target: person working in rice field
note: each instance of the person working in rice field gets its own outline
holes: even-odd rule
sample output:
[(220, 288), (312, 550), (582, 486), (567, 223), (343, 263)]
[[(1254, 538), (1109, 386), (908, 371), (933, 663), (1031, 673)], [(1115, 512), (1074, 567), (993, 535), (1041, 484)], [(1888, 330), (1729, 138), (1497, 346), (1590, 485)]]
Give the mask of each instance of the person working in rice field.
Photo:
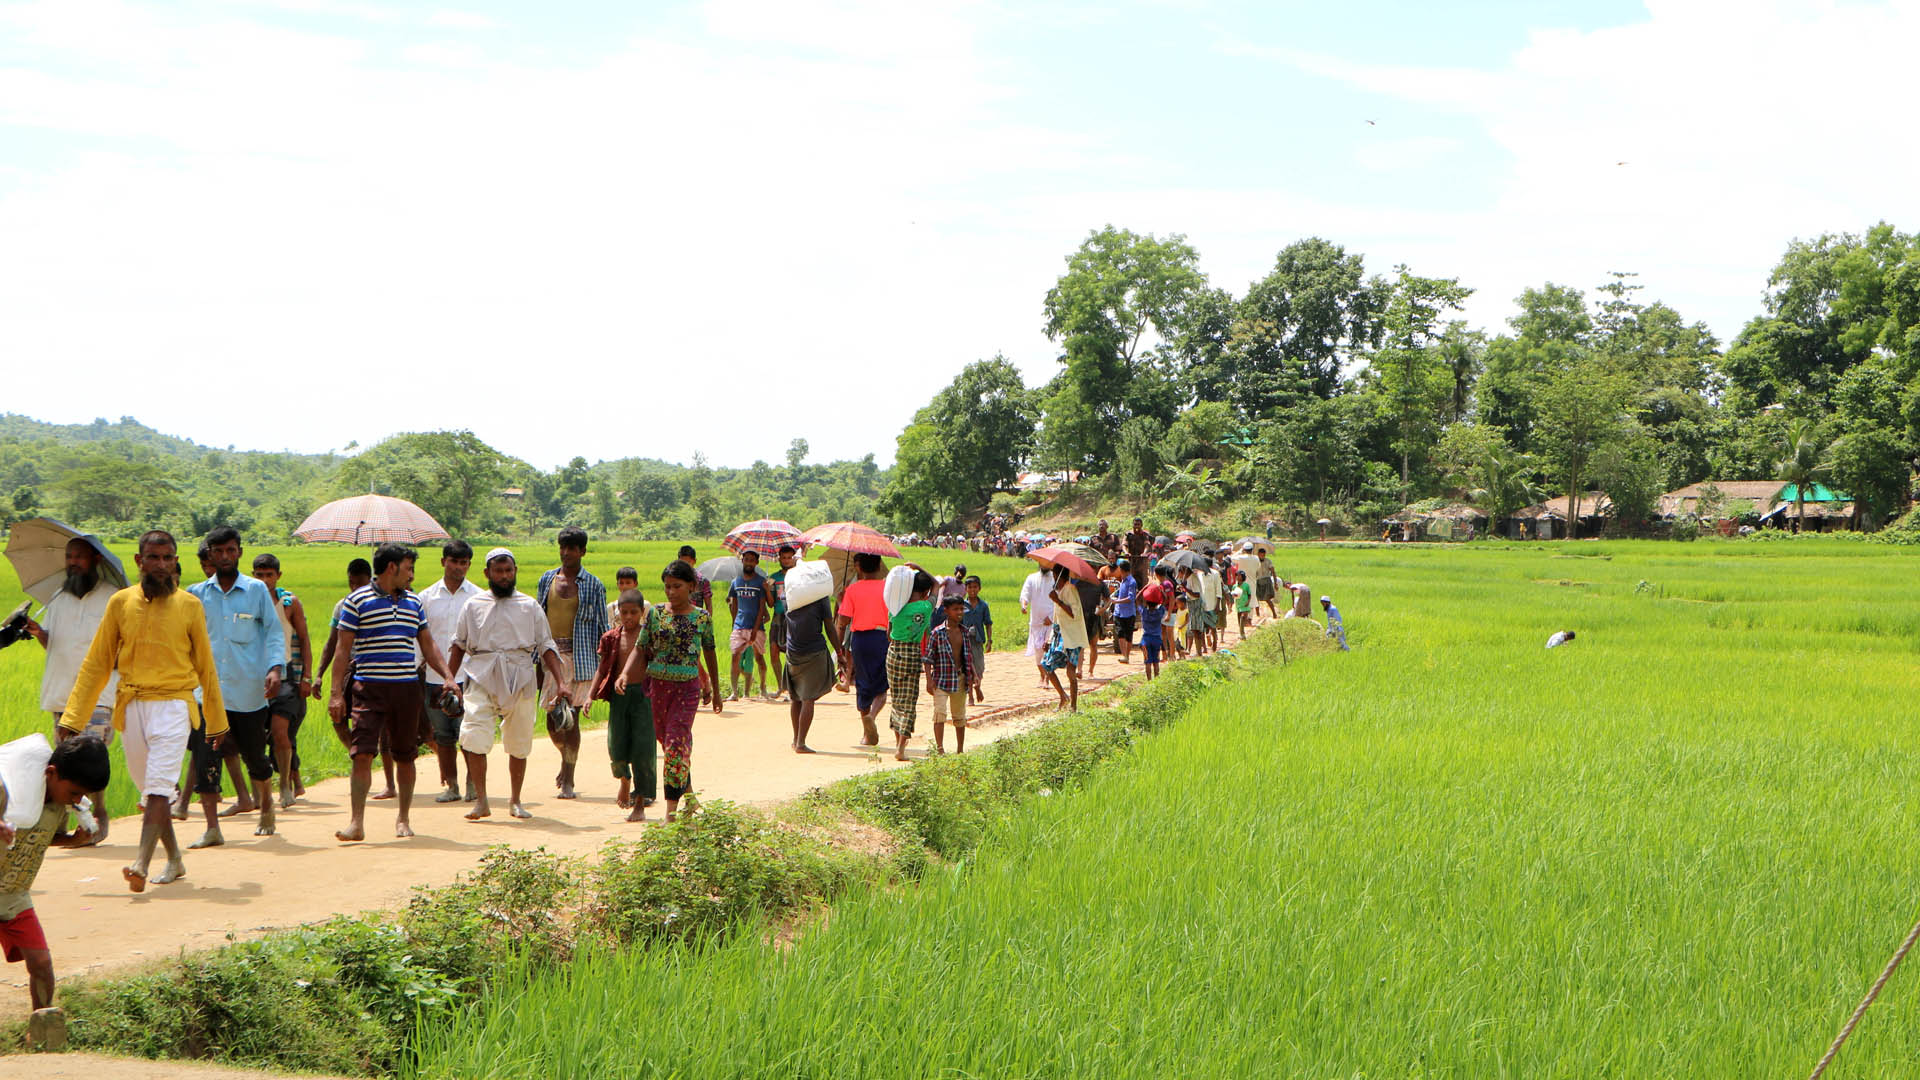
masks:
[(55, 974), (49, 945), (33, 905), (30, 890), (49, 847), (84, 847), (94, 842), (91, 833), (84, 828), (68, 833), (65, 828), (70, 810), (108, 787), (111, 769), (107, 747), (98, 737), (69, 735), (50, 747), (41, 735), (31, 735), (7, 748), (21, 759), (13, 787), (0, 775), (0, 947), (8, 963), (24, 963), (28, 977), (29, 1000), (37, 1015), (30, 1031), (42, 1046), (48, 1041), (48, 1024), (64, 1029), (64, 1015), (39, 1013), (53, 1006)]
[[(581, 566), (589, 543), (585, 530), (567, 526), (557, 536), (560, 565), (541, 574), (536, 598), (547, 615), (554, 644), (573, 669), (570, 682), (547, 687), (546, 699), (550, 704), (564, 697), (573, 702), (590, 702), (591, 687), (597, 668), (598, 642), (608, 628), (605, 612), (606, 592), (600, 580)], [(559, 799), (575, 799), (574, 779), (581, 738), (578, 722), (560, 725), (550, 709), (546, 727), (553, 745), (560, 751), (561, 767), (555, 779)]]
[(919, 690), (923, 669), (923, 646), (933, 620), (933, 608), (927, 597), (936, 586), (936, 580), (925, 571), (915, 568), (909, 601), (890, 619), (886, 668), (888, 679), (891, 727), (896, 737), (896, 760), (907, 761), (906, 748), (915, 728)]
[[(1054, 612), (1052, 632), (1042, 662), (1042, 667), (1053, 689), (1060, 694), (1060, 707), (1077, 712), (1078, 671), (1082, 654), (1089, 644), (1081, 599), (1068, 569), (1058, 565), (1052, 573), (1052, 587), (1049, 592)], [(1063, 668), (1067, 671), (1068, 688), (1062, 688), (1058, 673)]]
[(710, 702), (715, 715), (721, 712), (712, 615), (693, 604), (693, 588), (698, 578), (692, 566), (683, 560), (670, 563), (661, 574), (666, 602), (650, 606), (635, 647), (615, 683), (616, 693), (629, 693), (629, 685), (637, 689), (643, 677), (663, 755), (661, 774), (667, 821), (675, 820), (681, 799), (692, 790), (691, 759), (693, 725), (700, 704)]
[(1326, 620), (1325, 636), (1337, 641), (1340, 651), (1349, 651), (1343, 620), (1339, 609), (1333, 605), (1329, 595), (1321, 595), (1320, 600)]
[[(175, 837), (169, 803), (182, 772), (190, 730), (204, 723), (209, 743), (217, 749), (227, 733), (227, 717), (201, 602), (179, 586), (175, 538), (161, 529), (142, 535), (138, 548), (140, 583), (114, 593), (81, 666), (59, 726), (65, 739), (86, 730), (94, 703), (114, 673), (119, 675), (112, 722), (120, 734), (129, 776), (142, 798), (142, 833), (138, 854), (122, 872), (132, 892), (143, 892), (149, 882), (167, 884), (185, 875), (185, 866)], [(168, 862), (161, 873), (148, 876), (156, 846), (164, 846)], [(195, 687), (202, 691), (202, 708), (194, 709)]]
[(654, 803), (658, 785), (655, 747), (656, 737), (650, 703), (641, 685), (623, 692), (615, 691), (615, 682), (638, 643), (645, 608), (638, 590), (628, 589), (616, 600), (617, 622), (601, 637), (593, 696), (609, 702), (607, 746), (613, 774), (620, 784), (615, 805), (630, 811), (626, 820), (634, 823), (645, 819), (645, 807)]

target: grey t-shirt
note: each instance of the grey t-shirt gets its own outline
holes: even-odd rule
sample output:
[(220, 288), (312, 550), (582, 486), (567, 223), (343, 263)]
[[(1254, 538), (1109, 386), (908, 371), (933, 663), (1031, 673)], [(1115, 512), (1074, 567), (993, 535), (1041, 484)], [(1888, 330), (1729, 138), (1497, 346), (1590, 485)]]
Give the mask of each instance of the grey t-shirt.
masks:
[(824, 624), (832, 617), (827, 600), (823, 598), (787, 612), (787, 633), (786, 652), (791, 656), (809, 656), (825, 651), (828, 645), (823, 631)]

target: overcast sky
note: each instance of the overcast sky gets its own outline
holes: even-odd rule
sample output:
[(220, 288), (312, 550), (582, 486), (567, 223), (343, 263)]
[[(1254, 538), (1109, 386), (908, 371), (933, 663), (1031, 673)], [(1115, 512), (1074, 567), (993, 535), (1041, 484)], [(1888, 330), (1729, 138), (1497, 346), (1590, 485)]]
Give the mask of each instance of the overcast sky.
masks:
[(892, 0), (402, 4), (332, 0), (195, 0), (166, 4), (50, 0), (0, 4), (0, 409), (68, 423), (125, 415), (208, 444), (318, 452), (407, 430), (463, 427), (540, 466), (632, 454), (742, 466), (807, 437), (816, 461), (873, 452), (885, 463), (909, 415), (968, 362), (1004, 351), (1035, 385), (1053, 374), (1056, 352), (1041, 332), (1042, 297), (1079, 241), (1102, 224), (1189, 236), (1213, 282), (1240, 294), (1288, 241), (1319, 234), (1361, 253), (1380, 274), (1400, 263), (1475, 287), (1469, 320), (1499, 329), (1519, 289), (1548, 279), (1589, 288), (1612, 270), (1638, 270), (1647, 292), (1728, 339), (1759, 307), (1767, 273), (1791, 238), (1920, 221), (1920, 142), (1912, 133), (1910, 62), (1920, 38), (1920, 5), (1749, 0), (1382, 2), (954, 3)]

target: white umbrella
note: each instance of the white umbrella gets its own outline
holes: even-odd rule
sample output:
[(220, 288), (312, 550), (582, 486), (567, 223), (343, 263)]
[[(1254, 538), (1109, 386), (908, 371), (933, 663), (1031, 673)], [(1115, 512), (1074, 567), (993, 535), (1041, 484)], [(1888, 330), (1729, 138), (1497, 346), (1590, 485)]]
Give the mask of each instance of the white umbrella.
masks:
[(102, 580), (118, 588), (126, 587), (128, 582), (122, 563), (98, 538), (52, 518), (39, 517), (16, 523), (10, 528), (4, 554), (12, 564), (26, 593), (42, 605), (49, 602), (65, 581), (65, 552), (68, 542), (77, 538), (85, 540), (98, 554), (97, 568)]

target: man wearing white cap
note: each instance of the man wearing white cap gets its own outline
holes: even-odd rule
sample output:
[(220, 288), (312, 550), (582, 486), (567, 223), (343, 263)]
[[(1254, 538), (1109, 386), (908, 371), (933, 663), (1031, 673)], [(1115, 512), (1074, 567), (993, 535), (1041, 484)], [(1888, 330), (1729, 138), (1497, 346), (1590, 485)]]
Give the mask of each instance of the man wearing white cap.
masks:
[(1319, 598), (1326, 618), (1325, 637), (1336, 639), (1341, 651), (1350, 651), (1347, 644), (1342, 617), (1337, 607), (1333, 605), (1329, 595), (1323, 595)]
[[(494, 745), (496, 728), (509, 756), (510, 812), (515, 819), (532, 817), (521, 803), (526, 761), (531, 752), (538, 692), (535, 684), (536, 664), (544, 663), (548, 676), (558, 687), (569, 687), (571, 673), (561, 660), (550, 631), (547, 614), (533, 597), (517, 591), (517, 565), (511, 550), (497, 547), (487, 552), (484, 569), (489, 589), (466, 603), (459, 612), (448, 666), (452, 680), (464, 688), (464, 709), (458, 738), (475, 792), (475, 805), (466, 818), (475, 821), (492, 815), (487, 792), (487, 757)], [(575, 705), (583, 704), (569, 689), (560, 694)]]

